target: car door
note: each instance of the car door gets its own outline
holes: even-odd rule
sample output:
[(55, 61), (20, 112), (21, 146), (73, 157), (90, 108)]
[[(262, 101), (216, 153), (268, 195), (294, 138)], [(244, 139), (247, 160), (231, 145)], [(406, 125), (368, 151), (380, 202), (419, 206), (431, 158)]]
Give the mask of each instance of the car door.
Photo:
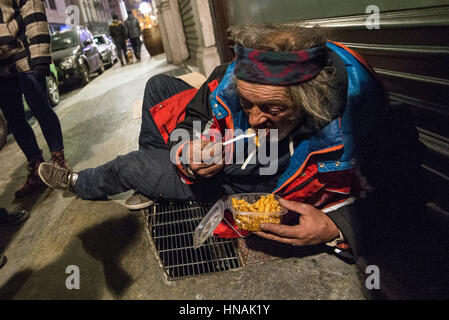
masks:
[(87, 30), (81, 28), (80, 33), (80, 38), (82, 46), (82, 50), (84, 55), (87, 59), (88, 64), (89, 68), (89, 72), (94, 72), (97, 68), (97, 62), (96, 51), (93, 44), (93, 40)]

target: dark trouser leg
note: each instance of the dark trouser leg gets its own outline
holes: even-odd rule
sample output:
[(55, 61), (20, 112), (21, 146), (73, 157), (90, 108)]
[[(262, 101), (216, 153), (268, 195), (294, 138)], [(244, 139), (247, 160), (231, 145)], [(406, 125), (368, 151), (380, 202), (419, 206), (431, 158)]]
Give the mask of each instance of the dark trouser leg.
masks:
[[(123, 65), (124, 61), (123, 60), (122, 44), (121, 43), (117, 41), (118, 42), (115, 42), (117, 53), (119, 59), (122, 65)], [(125, 55), (126, 57), (126, 52)]]
[(131, 41), (132, 46), (134, 54), (137, 57), (135, 58), (140, 60), (140, 57), (141, 43), (139, 38), (132, 38)]
[(0, 78), (0, 93), (1, 101), (0, 106), (7, 121), (14, 137), (19, 146), (29, 161), (33, 159), (37, 159), (41, 157), (41, 151), (38, 146), (35, 135), (31, 127), (28, 123), (25, 117), (24, 107), (22, 99), (22, 92), (20, 88), (19, 80), (17, 76), (9, 77)]
[(155, 200), (163, 199), (178, 200), (198, 200), (206, 202), (214, 202), (225, 193), (220, 182), (212, 180), (192, 185), (184, 184), (180, 179), (176, 169), (170, 161), (169, 156), (169, 150), (165, 149), (151, 149), (153, 150), (135, 151), (123, 156), (120, 156), (113, 160), (99, 167), (85, 170), (79, 172), (75, 188), (75, 193), (83, 199), (88, 200), (93, 200), (104, 199), (108, 196), (124, 192), (132, 189), (137, 190), (150, 199)]
[(129, 61), (127, 53), (127, 48), (126, 41), (124, 41), (121, 46), (125, 59), (126, 63), (129, 63)]
[(141, 129), (139, 137), (139, 150), (145, 150), (151, 148), (156, 148), (167, 149), (166, 144), (158, 130), (149, 110), (153, 107), (157, 107), (158, 104), (176, 94), (192, 88), (193, 87), (182, 80), (168, 76), (169, 75), (161, 74), (153, 77), (148, 80), (145, 89), (142, 110), (142, 120)]
[(29, 73), (23, 73), (19, 75), (20, 84), (28, 105), (39, 123), (50, 150), (51, 152), (64, 150), (63, 140), (60, 122), (56, 114), (51, 107), (48, 95), (45, 76), (39, 74), (34, 72)]
[(150, 151), (135, 151), (123, 156), (120, 156), (113, 160), (99, 167), (84, 170), (79, 173), (75, 189), (75, 193), (83, 199), (88, 200), (102, 199), (108, 196), (127, 191), (131, 189), (137, 190), (151, 199), (167, 198), (168, 199), (193, 199), (194, 196), (188, 185), (185, 184), (180, 180), (175, 168), (170, 162), (169, 157), (169, 151), (166, 149), (154, 149)]

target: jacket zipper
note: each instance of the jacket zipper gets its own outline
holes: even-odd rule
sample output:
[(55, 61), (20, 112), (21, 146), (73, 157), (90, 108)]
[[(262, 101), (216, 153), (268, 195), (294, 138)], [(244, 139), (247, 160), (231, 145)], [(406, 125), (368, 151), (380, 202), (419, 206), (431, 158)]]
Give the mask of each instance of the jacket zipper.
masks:
[(294, 188), (295, 189), (290, 190), (286, 193), (282, 193), (282, 197), (284, 197), (302, 189), (307, 185), (311, 183), (317, 176), (318, 178), (318, 173), (316, 173), (310, 177), (303, 182), (299, 185)]
[(304, 169), (306, 164), (310, 158), (311, 156), (319, 154), (325, 154), (337, 151), (342, 149), (344, 145), (339, 145), (337, 146), (322, 150), (313, 152), (309, 154), (301, 166), (297, 171), (295, 174), (294, 174), (278, 188), (274, 191), (272, 193), (276, 193), (292, 181), (300, 174), (301, 174)]

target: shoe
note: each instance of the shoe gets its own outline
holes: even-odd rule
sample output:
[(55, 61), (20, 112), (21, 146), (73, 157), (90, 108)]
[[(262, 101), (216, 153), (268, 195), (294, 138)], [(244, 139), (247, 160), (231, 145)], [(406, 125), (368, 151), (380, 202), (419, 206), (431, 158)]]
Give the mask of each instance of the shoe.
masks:
[(39, 167), (38, 172), (39, 176), (45, 184), (54, 189), (56, 189), (73, 192), (78, 175), (71, 170), (67, 170), (48, 162), (43, 162)]
[(63, 168), (67, 170), (70, 170), (70, 168), (67, 163), (65, 159), (64, 152), (64, 150), (60, 150), (62, 151), (57, 151), (51, 152), (51, 157), (50, 161), (55, 165), (61, 168)]
[(6, 256), (5, 256), (2, 254), (0, 254), (0, 268), (1, 268), (6, 264), (7, 260)]
[(29, 172), (27, 179), (24, 185), (14, 193), (16, 198), (21, 198), (31, 194), (36, 191), (42, 190), (46, 187), (39, 177), (38, 172), (39, 165), (44, 162), (43, 158), (37, 159), (30, 160), (28, 168)]
[(24, 210), (18, 211), (20, 212), (13, 212), (9, 213), (6, 209), (1, 208), (0, 213), (0, 224), (16, 225), (25, 221), (29, 218), (30, 215), (28, 211)]
[(125, 201), (125, 205), (124, 206), (130, 210), (138, 210), (146, 208), (153, 204), (154, 202), (137, 191)]

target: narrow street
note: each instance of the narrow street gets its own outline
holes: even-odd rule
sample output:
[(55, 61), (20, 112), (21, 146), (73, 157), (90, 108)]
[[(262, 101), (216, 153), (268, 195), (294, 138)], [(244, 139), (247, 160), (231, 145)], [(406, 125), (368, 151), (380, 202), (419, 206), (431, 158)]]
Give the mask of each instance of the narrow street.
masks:
[[(0, 173), (0, 191), (2, 202), (12, 209), (28, 209), (32, 216), (22, 225), (15, 227), (0, 226), (1, 238), (0, 249), (8, 258), (8, 264), (0, 271), (0, 299), (302, 299), (364, 299), (362, 284), (355, 265), (346, 264), (334, 256), (322, 253), (300, 258), (293, 258), (253, 265), (244, 269), (197, 277), (168, 283), (151, 247), (142, 212), (130, 212), (120, 204), (129, 196), (130, 192), (112, 197), (112, 201), (84, 201), (71, 194), (48, 189), (43, 192), (19, 201), (14, 201), (14, 192), (25, 181), (27, 173), (25, 156), (11, 137), (0, 153), (0, 159), (3, 169)], [(66, 156), (74, 171), (97, 166), (120, 155), (137, 149), (142, 100), (146, 80), (155, 74), (166, 73), (177, 76), (189, 71), (185, 68), (167, 64), (164, 55), (152, 57), (145, 55), (141, 62), (123, 67), (118, 63), (100, 76), (95, 76), (87, 86), (64, 91), (60, 104), (55, 109), (60, 119), (63, 130)], [(68, 290), (65, 285), (67, 277), (66, 267), (76, 265), (80, 271), (80, 290)], [(45, 159), (49, 159), (49, 152), (38, 124), (34, 123), (33, 127), (43, 150)]]

